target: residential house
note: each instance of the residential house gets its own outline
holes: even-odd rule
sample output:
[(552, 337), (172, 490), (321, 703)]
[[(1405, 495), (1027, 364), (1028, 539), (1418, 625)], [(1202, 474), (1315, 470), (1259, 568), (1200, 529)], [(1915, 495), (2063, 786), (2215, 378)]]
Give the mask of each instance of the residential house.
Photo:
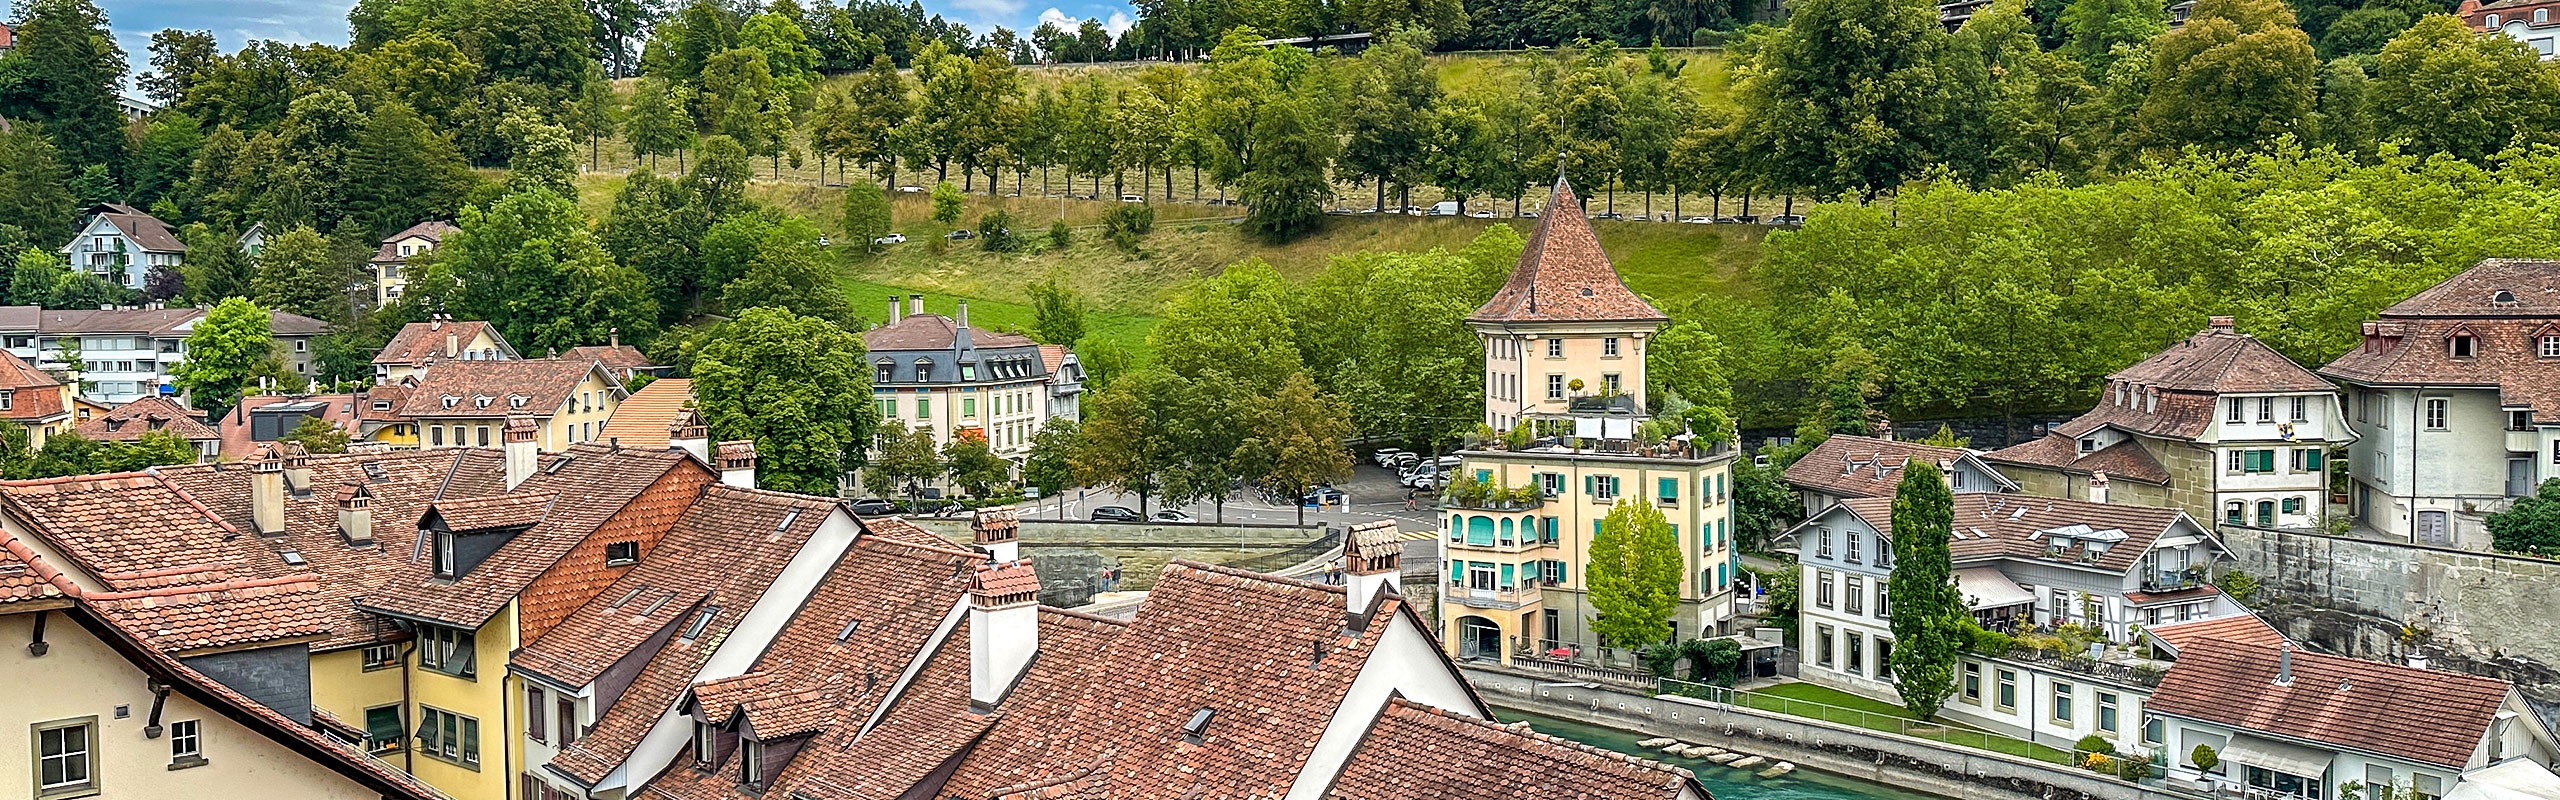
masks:
[(73, 390), (53, 376), (35, 368), (25, 360), (0, 350), (0, 418), (19, 425), (27, 430), (28, 438), (27, 447), (40, 449), (51, 435), (70, 428), (73, 423)]
[(409, 323), (403, 326), (372, 360), (376, 384), (393, 384), (424, 377), (436, 363), (458, 361), (509, 361), (521, 358), (495, 327), (484, 321), (454, 321), (447, 315), (436, 313), (426, 322)]
[(605, 441), (619, 446), (646, 449), (666, 447), (671, 431), (681, 425), (679, 418), (688, 411), (693, 402), (690, 378), (662, 378), (653, 381), (630, 395), (618, 404), (599, 435)]
[(263, 251), (266, 241), (266, 233), (263, 222), (253, 224), (236, 238), (235, 243), (243, 254), (253, 263)]
[(618, 329), (609, 332), (609, 345), (574, 347), (556, 357), (561, 359), (594, 361), (604, 366), (610, 376), (622, 385), (627, 385), (638, 374), (657, 374), (665, 369), (653, 362), (635, 346), (621, 344), (618, 339)]
[[(819, 533), (778, 574), (840, 549), (824, 577), (784, 581), (755, 595), (737, 623), (722, 622), (734, 609), (666, 618), (681, 639), (699, 618), (736, 626), (716, 644), (707, 632), (683, 653), (672, 644), (649, 659), (649, 670), (591, 731), (530, 778), (597, 798), (926, 797), (984, 800), (1028, 794), (1105, 797), (1455, 798), (1540, 796), (1706, 798), (1687, 771), (1497, 725), (1394, 586), (1401, 541), (1390, 522), (1355, 529), (1346, 586), (1321, 585), (1181, 561), (1169, 565), (1131, 618), (1116, 620), (1038, 606), (1039, 577), (1008, 540), (962, 549), (894, 520), (854, 521), (830, 511), (831, 525), (860, 527), (848, 547)], [(760, 621), (767, 608), (795, 610), (769, 633)], [(1433, 753), (1448, 769), (1416, 765), (1416, 753)], [(700, 596), (688, 585), (671, 604)]]
[(199, 462), (213, 461), (221, 454), (221, 433), (203, 421), (202, 412), (188, 407), (169, 397), (151, 395), (118, 406), (106, 413), (78, 424), (74, 430), (83, 438), (104, 442), (133, 442), (152, 432), (166, 431), (183, 439), (196, 450)]
[(937, 447), (967, 436), (984, 439), (997, 455), (1018, 464), (1027, 458), (1032, 437), (1051, 418), (1052, 377), (1038, 345), (1027, 337), (971, 327), (966, 300), (959, 302), (955, 317), (925, 313), (923, 295), (911, 295), (904, 313), (893, 300), (886, 323), (863, 333), (873, 371), (872, 390), (883, 420), (932, 431)]
[(509, 417), (529, 417), (537, 427), (536, 440), (544, 452), (556, 452), (582, 442), (598, 441), (601, 429), (627, 394), (598, 362), (558, 359), (490, 360), (443, 362), (407, 391), (398, 413), (420, 427), (423, 447), (493, 447)]
[(2209, 328), (2106, 378), (2098, 407), (2049, 431), (2046, 436), (1983, 456), (2031, 495), (2177, 508), (2200, 520), (2268, 528), (2317, 529), (2328, 519), (2329, 451), (2355, 440), (2360, 435), (2345, 424), (2336, 388), (2249, 335), (2239, 333), (2231, 317), (2212, 317)]
[(72, 241), (59, 249), (73, 269), (100, 277), (119, 286), (138, 290), (143, 286), (148, 272), (153, 267), (178, 268), (187, 248), (164, 222), (145, 212), (125, 205), (106, 203), (86, 208), (87, 220)]
[[(1996, 631), (2021, 632), (2071, 627), (2095, 643), (2102, 657), (2085, 666), (2023, 648), (2013, 653), (1971, 653), (1959, 661), (1959, 690), (1944, 712), (1980, 726), (2065, 747), (2093, 733), (2137, 749), (2140, 699), (2158, 675), (2152, 659), (2132, 657), (2144, 628), (2248, 614), (2206, 581), (2213, 564), (2227, 553), (2208, 528), (2179, 510), (1989, 493), (1956, 494), (1950, 552), (1958, 585), (1977, 624)], [(1899, 703), (1892, 672), (1893, 637), (1888, 587), (1894, 567), (1892, 497), (1848, 499), (1794, 527), (1800, 573), (1799, 675), (1809, 681)]]
[[(2540, 769), (2538, 797), (2560, 788), (2546, 770), (2560, 750), (2544, 719), (2506, 680), (2314, 653), (2279, 644), (2201, 638), (2185, 645), (2145, 709), (2164, 731), (2169, 777), (2175, 786), (2203, 791), (2241, 791), (2253, 797), (2316, 799), (2342, 796), (2344, 788), (2361, 784), (2361, 797), (2447, 797), (2474, 771), (2514, 762)], [(2214, 752), (2216, 763), (2206, 770), (2193, 758), (2199, 747)]]
[(1038, 346), (1041, 358), (1049, 376), (1049, 391), (1047, 413), (1051, 419), (1074, 421), (1080, 419), (1080, 400), (1087, 374), (1076, 354), (1064, 345), (1043, 344)]
[(389, 765), (207, 674), (255, 663), (264, 648), (308, 638), (311, 629), (298, 610), (269, 613), (267, 594), (308, 592), (308, 577), (276, 582), (245, 581), (112, 592), (90, 580), (84, 565), (13, 530), (0, 530), (0, 635), (13, 645), (0, 650), (0, 672), (21, 687), (42, 687), (0, 695), (0, 716), (12, 723), (0, 732), (0, 749), (23, 757), (0, 758), (0, 782), (36, 798), (232, 796), (253, 785), (258, 796), (280, 800), (363, 797), (439, 800), (442, 795)]
[(15, 33), (14, 28), (6, 22), (0, 22), (0, 55), (4, 55), (15, 47), (14, 37)]
[(370, 264), (375, 280), (376, 307), (388, 306), (401, 297), (410, 279), (409, 260), (438, 246), (445, 237), (459, 230), (451, 222), (428, 219), (383, 239)]
[(397, 408), (406, 400), (406, 386), (377, 386), (355, 393), (312, 395), (255, 395), (243, 398), (215, 427), (221, 432), (221, 457), (231, 460), (244, 460), (254, 456), (261, 445), (279, 441), (310, 419), (318, 419), (348, 436), (351, 450), (371, 441), (392, 447), (415, 447), (417, 424), (397, 415)]
[(1896, 494), (1906, 466), (1915, 461), (1938, 466), (1947, 477), (1952, 492), (2015, 492), (2020, 487), (1982, 460), (1974, 450), (1854, 435), (1836, 434), (1829, 436), (1785, 469), (1783, 478), (1802, 498), (1805, 515), (1811, 516), (1851, 498), (1890, 498)]
[[(149, 395), (177, 393), (168, 376), (172, 368), (185, 360), (184, 342), (207, 312), (200, 308), (45, 309), (37, 306), (0, 306), (0, 349), (47, 371), (62, 374), (75, 373), (81, 397), (111, 406)], [(312, 340), (328, 328), (324, 321), (286, 312), (270, 311), (270, 333), (279, 356), (298, 375), (311, 375)], [(77, 350), (81, 363), (72, 365), (62, 360), (68, 350)]]
[(2347, 385), (2357, 442), (2351, 449), (2348, 509), (2357, 526), (2402, 541), (2486, 551), (2489, 545), (2484, 518), (2560, 474), (2560, 385), (2549, 378), (2560, 357), (2560, 303), (2543, 290), (2560, 277), (2560, 260), (2490, 259), (2381, 311), (2378, 319), (2364, 323), (2359, 344), (2320, 370)]
[(2473, 30), (2483, 35), (2505, 35), (2530, 45), (2545, 62), (2555, 58), (2554, 35), (2560, 35), (2560, 20), (2555, 20), (2555, 15), (2560, 15), (2560, 0), (2463, 0), (2453, 13)]
[[(1623, 284), (1580, 213), (1549, 213), (1542, 218), (1505, 285), (1467, 320), (1483, 341), (1489, 371), (1485, 385), (1486, 423), (1496, 427), (1535, 426), (1537, 435), (1524, 448), (1496, 442), (1464, 453), (1458, 476), (1506, 491), (1498, 498), (1453, 491), (1444, 529), (1449, 575), (1441, 596), (1442, 643), (1451, 655), (1511, 662), (1520, 654), (1568, 658), (1601, 654), (1581, 567), (1604, 518), (1619, 502), (1652, 504), (1666, 516), (1684, 555), (1673, 633), (1684, 638), (1726, 633), (1735, 615), (1729, 481), (1734, 452), (1727, 442), (1701, 448), (1688, 441), (1642, 443), (1636, 436), (1645, 398), (1644, 342), (1667, 318)], [(1547, 207), (1572, 210), (1581, 206), (1570, 185), (1559, 177)]]

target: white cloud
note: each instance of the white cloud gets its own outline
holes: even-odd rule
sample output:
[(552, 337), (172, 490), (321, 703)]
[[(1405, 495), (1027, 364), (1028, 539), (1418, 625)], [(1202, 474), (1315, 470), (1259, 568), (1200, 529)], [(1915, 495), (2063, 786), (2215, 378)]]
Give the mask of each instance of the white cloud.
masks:
[(1079, 22), (1055, 7), (1050, 7), (1041, 12), (1038, 17), (1038, 22), (1052, 24), (1062, 30), (1073, 31)]
[(1105, 28), (1115, 39), (1134, 25), (1134, 20), (1126, 13), (1114, 10), (1104, 22)]

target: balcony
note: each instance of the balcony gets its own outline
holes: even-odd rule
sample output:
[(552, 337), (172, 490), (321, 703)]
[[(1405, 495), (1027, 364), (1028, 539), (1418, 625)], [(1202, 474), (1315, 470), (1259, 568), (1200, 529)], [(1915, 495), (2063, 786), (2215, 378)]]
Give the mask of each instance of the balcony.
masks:
[(2184, 570), (2151, 573), (2144, 576), (2141, 582), (2141, 592), (2153, 594), (2162, 594), (2196, 588), (2206, 585), (2201, 568), (2191, 568)]
[(1461, 581), (1449, 581), (1444, 586), (1444, 595), (1448, 601), (1471, 608), (1508, 611), (1541, 604), (1542, 594), (1536, 582), (1529, 582), (1510, 588), (1470, 588)]
[(1462, 538), (1447, 541), (1447, 547), (1450, 552), (1489, 553), (1499, 553), (1516, 554), (1556, 546), (1555, 542), (1543, 541), (1536, 536), (1526, 538), (1498, 539), (1488, 543), (1470, 544)]

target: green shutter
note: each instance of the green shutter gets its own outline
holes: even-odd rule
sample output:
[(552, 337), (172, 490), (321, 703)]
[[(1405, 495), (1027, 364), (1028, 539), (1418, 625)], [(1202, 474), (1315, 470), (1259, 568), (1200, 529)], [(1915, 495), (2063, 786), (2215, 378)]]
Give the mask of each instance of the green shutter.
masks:
[(2317, 448), (2305, 450), (2305, 469), (2310, 470), (2321, 470), (2324, 466), (2325, 452)]
[(1555, 562), (1555, 570), (1559, 584), (1568, 579), (1569, 566), (1567, 562), (1559, 560)]
[(1465, 562), (1453, 560), (1449, 562), (1450, 568), (1450, 580), (1454, 584), (1463, 582), (1463, 577)]
[(1596, 485), (1595, 481), (1597, 476), (1586, 475), (1583, 488), (1586, 495), (1596, 497), (1597, 493), (1595, 489)]
[(1499, 574), (1500, 586), (1507, 588), (1515, 586), (1516, 574), (1516, 568), (1514, 564), (1505, 563), (1499, 566)]
[(2247, 461), (2246, 472), (2273, 472), (2274, 450), (2252, 450), (2247, 452)]

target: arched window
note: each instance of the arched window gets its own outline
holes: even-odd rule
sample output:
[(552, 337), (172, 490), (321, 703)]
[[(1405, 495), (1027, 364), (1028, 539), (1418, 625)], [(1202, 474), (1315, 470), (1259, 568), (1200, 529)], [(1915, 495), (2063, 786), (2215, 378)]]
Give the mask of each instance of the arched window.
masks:
[(1495, 545), (1495, 526), (1489, 517), (1475, 516), (1468, 518), (1466, 545), (1488, 547)]
[(1503, 544), (1507, 545), (1515, 541), (1514, 524), (1513, 519), (1505, 518), (1499, 522), (1499, 539)]

